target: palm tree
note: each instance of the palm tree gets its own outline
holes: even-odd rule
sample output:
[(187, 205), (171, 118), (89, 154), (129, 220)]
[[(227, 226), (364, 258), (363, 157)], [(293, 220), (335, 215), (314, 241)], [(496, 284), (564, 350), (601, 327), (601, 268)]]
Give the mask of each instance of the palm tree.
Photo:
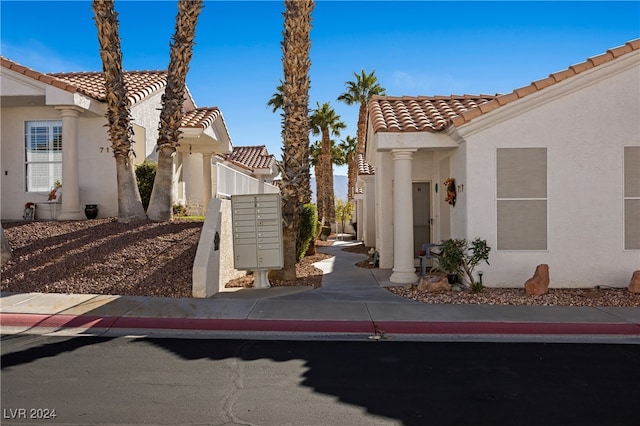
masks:
[(322, 182), (319, 187), (317, 198), (322, 206), (322, 210), (319, 209), (319, 215), (322, 219), (323, 224), (327, 225), (335, 222), (335, 209), (333, 181), (333, 172), (331, 150), (331, 135), (339, 136), (342, 129), (346, 128), (346, 125), (340, 120), (340, 116), (336, 114), (334, 109), (330, 107), (329, 101), (321, 105), (317, 102), (317, 106), (310, 118), (310, 126), (311, 132), (315, 135), (321, 135), (321, 151), (318, 166), (322, 172)]
[(172, 194), (173, 158), (177, 149), (180, 133), (179, 127), (183, 117), (183, 107), (187, 74), (189, 69), (189, 63), (192, 57), (197, 20), (203, 5), (203, 0), (179, 0), (175, 31), (170, 51), (170, 58), (165, 92), (162, 97), (163, 106), (160, 115), (160, 124), (157, 144), (158, 158), (156, 175), (147, 213), (149, 219), (156, 221), (170, 221), (172, 216)]
[[(279, 84), (276, 88), (276, 92), (272, 96), (267, 103), (267, 106), (271, 108), (274, 113), (279, 110), (283, 110), (284, 102), (283, 92), (284, 90), (284, 84), (281, 79)], [(311, 201), (310, 176), (308, 173), (306, 176), (302, 176), (301, 181), (300, 188), (303, 199), (303, 204), (310, 203)]]
[[(320, 192), (320, 185), (323, 180), (322, 175), (322, 171), (320, 167), (318, 167), (321, 154), (321, 145), (320, 141), (315, 141), (310, 147), (310, 165), (314, 167), (316, 180), (316, 201), (317, 209), (321, 210), (320, 200), (318, 196)], [(335, 140), (330, 140), (331, 148), (331, 160), (333, 164), (340, 166), (346, 164), (346, 158), (341, 148), (335, 144)]]
[(13, 255), (12, 249), (10, 244), (6, 236), (4, 229), (0, 223), (0, 233), (1, 231), (0, 238), (1, 243), (0, 258), (0, 264), (4, 265), (7, 262), (12, 259)]
[(94, 0), (92, 6), (96, 24), (105, 81), (107, 109), (108, 130), (116, 163), (118, 202), (118, 221), (124, 223), (147, 219), (136, 182), (133, 159), (132, 134), (133, 134), (130, 115), (130, 107), (127, 97), (127, 93), (122, 66), (122, 56), (118, 25), (118, 16), (114, 8), (114, 0)]
[(348, 105), (359, 104), (359, 108), (357, 132), (357, 149), (356, 153), (363, 153), (365, 149), (366, 126), (367, 104), (373, 95), (385, 95), (386, 91), (378, 82), (374, 71), (367, 75), (363, 68), (360, 74), (354, 72), (355, 81), (349, 81), (344, 84), (348, 89), (337, 98), (338, 101), (344, 102)]
[(355, 187), (356, 181), (356, 176), (357, 168), (356, 161), (357, 139), (351, 136), (347, 136), (346, 139), (342, 140), (339, 146), (346, 163), (348, 166), (348, 197), (347, 201), (351, 201), (353, 198), (353, 192)]
[(283, 149), (282, 160), (279, 164), (282, 178), (281, 184), (283, 223), (284, 266), (282, 270), (273, 272), (273, 279), (292, 280), (296, 279), (296, 255), (298, 230), (304, 202), (310, 198), (309, 179), (309, 89), (310, 85), (309, 72), (311, 63), (309, 53), (310, 47), (311, 14), (314, 7), (314, 0), (285, 0), (284, 27), (282, 44), (284, 80), (282, 86), (283, 134)]
[(276, 91), (267, 103), (267, 106), (272, 108), (272, 112), (274, 113), (278, 110), (283, 108), (284, 102), (283, 98), (284, 84), (281, 79), (279, 80), (280, 84), (276, 87)]

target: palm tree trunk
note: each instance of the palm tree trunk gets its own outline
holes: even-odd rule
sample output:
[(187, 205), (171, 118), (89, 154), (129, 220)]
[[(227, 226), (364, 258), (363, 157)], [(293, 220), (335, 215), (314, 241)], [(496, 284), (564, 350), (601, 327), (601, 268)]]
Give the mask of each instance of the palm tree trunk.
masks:
[(365, 153), (366, 124), (367, 106), (364, 102), (359, 105), (358, 121), (357, 128), (357, 148), (356, 153)]
[(13, 255), (11, 247), (9, 242), (6, 236), (4, 229), (0, 223), (0, 229), (1, 235), (0, 239), (1, 243), (0, 260), (0, 264), (3, 265), (7, 262), (12, 259)]
[(167, 80), (167, 85), (162, 99), (163, 105), (160, 116), (160, 125), (157, 145), (158, 153), (158, 166), (147, 213), (149, 219), (156, 221), (168, 221), (172, 219), (173, 185), (172, 179), (173, 173), (173, 159), (179, 143), (180, 130), (179, 129), (183, 115), (182, 109), (186, 87), (186, 77), (192, 56), (197, 20), (202, 7), (203, 0), (180, 0), (178, 4), (178, 13), (176, 17), (176, 26), (170, 53), (170, 59)]
[(323, 129), (322, 133), (320, 162), (322, 163), (323, 176), (322, 192), (323, 190), (323, 215), (326, 225), (330, 225), (335, 222), (335, 204), (334, 195), (333, 174), (331, 152), (331, 142), (328, 129)]
[(354, 194), (356, 182), (356, 168), (357, 170), (356, 161), (356, 156), (353, 152), (349, 155), (348, 162), (348, 201), (352, 201), (354, 198)]
[(313, 0), (285, 0), (283, 43), (282, 41), (284, 78), (283, 89), (283, 150), (281, 167), (282, 181), (281, 192), (282, 196), (284, 263), (284, 269), (272, 272), (273, 279), (294, 280), (296, 276), (297, 235), (304, 202), (308, 200), (310, 194), (309, 181), (309, 126), (308, 107), (310, 82), (309, 78), (310, 60), (309, 54), (310, 46), (311, 13), (314, 7)]
[(116, 164), (118, 200), (118, 221), (124, 223), (147, 219), (144, 210), (136, 181), (133, 160), (133, 151), (131, 137), (133, 133), (130, 116), (130, 108), (122, 67), (122, 55), (119, 38), (117, 13), (114, 11), (114, 0), (94, 0), (93, 7), (100, 46), (100, 53), (104, 70), (107, 105), (107, 117), (109, 128), (109, 133)]

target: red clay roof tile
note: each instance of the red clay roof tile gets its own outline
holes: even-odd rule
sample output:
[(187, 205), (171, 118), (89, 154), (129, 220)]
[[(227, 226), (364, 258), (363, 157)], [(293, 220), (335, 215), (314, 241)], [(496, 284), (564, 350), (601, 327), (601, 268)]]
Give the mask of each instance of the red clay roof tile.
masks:
[(266, 146), (262, 145), (258, 146), (242, 146), (234, 147), (232, 152), (225, 157), (230, 162), (238, 164), (248, 169), (253, 171), (257, 169), (271, 169), (275, 164), (275, 156), (268, 153)]
[(438, 132), (444, 130), (450, 123), (453, 118), (468, 110), (473, 109), (494, 99), (496, 96), (489, 95), (475, 96), (471, 95), (451, 96), (441, 96), (427, 97), (423, 96), (413, 97), (405, 96), (401, 97), (373, 96), (369, 103), (369, 117), (375, 132), (412, 132), (421, 131)]
[(373, 166), (366, 162), (365, 158), (363, 153), (358, 153), (357, 155), (357, 159), (358, 175), (374, 175), (375, 173)]
[[(541, 90), (612, 60), (623, 55), (640, 49), (640, 39), (635, 39), (622, 46), (608, 50), (606, 53), (592, 57), (583, 62), (571, 66), (567, 69), (550, 74), (549, 77), (535, 81), (529, 85), (516, 89), (510, 93), (496, 96), (486, 95), (479, 95), (419, 97), (412, 98), (406, 97), (374, 97), (369, 103), (369, 119), (375, 132), (406, 131), (423, 131), (436, 132), (444, 130), (451, 125), (458, 126), (462, 125), (481, 115)], [(404, 114), (405, 105), (411, 98), (420, 105), (420, 111), (409, 108), (411, 115)], [(404, 107), (397, 106), (400, 102)]]

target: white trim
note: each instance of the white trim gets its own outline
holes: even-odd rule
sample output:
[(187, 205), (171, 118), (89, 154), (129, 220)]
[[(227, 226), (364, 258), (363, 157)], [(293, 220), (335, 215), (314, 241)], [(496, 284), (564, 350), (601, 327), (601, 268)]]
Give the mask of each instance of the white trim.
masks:
[(451, 132), (452, 137), (466, 139), (474, 134), (482, 131), (534, 109), (538, 108), (547, 103), (561, 98), (607, 79), (614, 75), (624, 72), (638, 65), (640, 61), (640, 51), (635, 51), (610, 61), (551, 85), (486, 113), (458, 127), (456, 132)]

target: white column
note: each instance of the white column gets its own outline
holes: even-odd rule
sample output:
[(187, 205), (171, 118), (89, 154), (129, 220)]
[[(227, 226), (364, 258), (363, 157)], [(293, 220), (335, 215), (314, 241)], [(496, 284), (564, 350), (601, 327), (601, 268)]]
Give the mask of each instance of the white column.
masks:
[(211, 163), (212, 153), (202, 153), (203, 159), (203, 215), (207, 216), (206, 215), (209, 203), (212, 196), (212, 173), (211, 171), (212, 167)]
[(394, 181), (393, 186), (393, 203), (394, 223), (393, 227), (394, 259), (393, 273), (390, 277), (390, 282), (404, 284), (416, 282), (418, 278), (415, 272), (413, 249), (413, 218), (412, 195), (412, 158), (414, 150), (393, 150)]
[(78, 147), (77, 123), (80, 110), (73, 107), (57, 107), (60, 111), (62, 119), (62, 185), (63, 187), (61, 209), (58, 219), (63, 220), (83, 219), (83, 215), (80, 210)]
[[(268, 269), (258, 269), (253, 271), (254, 273), (254, 288), (270, 288), (271, 286), (270, 282), (268, 278)], [(264, 180), (265, 176), (261, 174), (255, 174), (258, 181), (258, 193), (263, 195), (264, 191)]]

